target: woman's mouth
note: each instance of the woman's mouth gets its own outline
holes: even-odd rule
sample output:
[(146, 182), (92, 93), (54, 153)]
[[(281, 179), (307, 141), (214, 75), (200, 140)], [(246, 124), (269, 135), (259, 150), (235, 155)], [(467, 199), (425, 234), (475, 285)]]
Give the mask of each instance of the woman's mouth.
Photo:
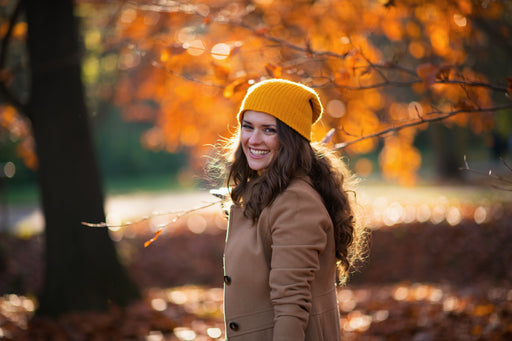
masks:
[(250, 153), (255, 156), (263, 156), (271, 152), (269, 150), (265, 150), (249, 148)]

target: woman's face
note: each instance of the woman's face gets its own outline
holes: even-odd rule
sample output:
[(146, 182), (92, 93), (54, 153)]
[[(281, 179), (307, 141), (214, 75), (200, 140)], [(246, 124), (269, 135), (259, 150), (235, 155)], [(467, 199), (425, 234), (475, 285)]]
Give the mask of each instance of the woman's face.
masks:
[(248, 110), (244, 113), (241, 125), (241, 143), (243, 151), (247, 159), (249, 167), (256, 171), (260, 171), (266, 169), (277, 155), (279, 151), (280, 145), (277, 132), (277, 125), (276, 118), (266, 113)]

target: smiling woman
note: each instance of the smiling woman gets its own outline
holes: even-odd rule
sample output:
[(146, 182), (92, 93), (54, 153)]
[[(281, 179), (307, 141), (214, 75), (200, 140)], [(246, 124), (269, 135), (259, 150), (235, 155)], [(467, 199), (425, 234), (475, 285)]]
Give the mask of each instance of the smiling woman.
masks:
[(252, 111), (248, 111), (244, 113), (241, 126), (240, 141), (249, 166), (252, 170), (260, 171), (265, 169), (269, 166), (271, 162), (276, 156), (279, 150), (280, 144), (277, 132), (277, 124), (274, 116), (262, 112)]
[(346, 187), (348, 176), (346, 168), (339, 158), (322, 147), (311, 143), (311, 126), (321, 118), (323, 108), (317, 93), (312, 89), (302, 84), (280, 79), (270, 79), (258, 83), (249, 88), (237, 116), (240, 125), (229, 146), (219, 146), (229, 151), (224, 152), (227, 175), (225, 180), (230, 192), (231, 204), (224, 256), (224, 309), (227, 340), (317, 340), (340, 340), (340, 326), (335, 284), (342, 282), (357, 258), (361, 257), (362, 230), (355, 221)]

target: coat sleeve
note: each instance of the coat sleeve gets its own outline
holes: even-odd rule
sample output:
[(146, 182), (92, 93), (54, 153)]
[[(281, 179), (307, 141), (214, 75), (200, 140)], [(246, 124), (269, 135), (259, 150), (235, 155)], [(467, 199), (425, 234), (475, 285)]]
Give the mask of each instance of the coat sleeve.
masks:
[(298, 340), (304, 340), (306, 327), (308, 323), (309, 315), (312, 305), (312, 299), (311, 284), (319, 267), (319, 255), (325, 248), (327, 240), (327, 229), (332, 225), (328, 214), (318, 194), (311, 187), (311, 191), (286, 190), (272, 205), (270, 216), (272, 247), (271, 267), (269, 278), (272, 303), (274, 307), (274, 334), (273, 341)]

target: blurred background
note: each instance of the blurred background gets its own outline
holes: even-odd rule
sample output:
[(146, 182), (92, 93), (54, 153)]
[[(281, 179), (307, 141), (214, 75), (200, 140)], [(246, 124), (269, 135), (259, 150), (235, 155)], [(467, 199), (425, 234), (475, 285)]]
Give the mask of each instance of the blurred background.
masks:
[[(316, 142), (333, 132), (328, 144), (337, 150), (360, 180), (356, 192), (362, 220), (373, 233), (368, 259), (346, 288), (339, 288), (344, 337), (356, 340), (437, 340), (508, 339), (512, 334), (511, 212), (512, 202), (512, 3), (504, 0), (441, 0), (429, 1), (371, 0), (105, 1), (81, 0), (39, 4), (29, 1), (4, 0), (0, 2), (0, 229), (0, 339), (72, 339), (70, 329), (85, 339), (102, 336), (141, 340), (205, 340), (222, 338), (222, 251), (226, 222), (218, 201), (208, 190), (223, 185), (204, 174), (214, 143), (236, 131), (235, 115), (247, 88), (259, 80), (274, 77), (302, 82), (318, 90), (326, 111), (313, 133)], [(72, 285), (48, 269), (63, 269), (55, 259), (69, 256), (77, 248), (76, 263), (91, 259), (93, 269), (105, 259), (118, 259), (137, 289), (124, 300), (109, 293), (102, 299), (118, 303), (137, 302), (137, 307), (106, 315), (82, 315), (74, 325), (69, 313), (99, 308), (71, 300), (82, 292), (78, 290), (54, 299)], [(94, 252), (84, 242), (82, 222), (99, 223), (107, 221), (107, 234), (94, 241), (115, 245), (115, 255), (93, 257)], [(109, 326), (137, 315), (139, 329), (112, 330)], [(57, 324), (36, 318), (63, 316)], [(48, 245), (62, 245), (54, 248), (56, 257), (49, 256)], [(103, 280), (86, 278), (83, 283), (99, 283)], [(61, 288), (52, 294), (50, 282)], [(78, 207), (91, 207), (91, 212), (83, 212)], [(51, 306), (48, 301), (69, 302)]]

